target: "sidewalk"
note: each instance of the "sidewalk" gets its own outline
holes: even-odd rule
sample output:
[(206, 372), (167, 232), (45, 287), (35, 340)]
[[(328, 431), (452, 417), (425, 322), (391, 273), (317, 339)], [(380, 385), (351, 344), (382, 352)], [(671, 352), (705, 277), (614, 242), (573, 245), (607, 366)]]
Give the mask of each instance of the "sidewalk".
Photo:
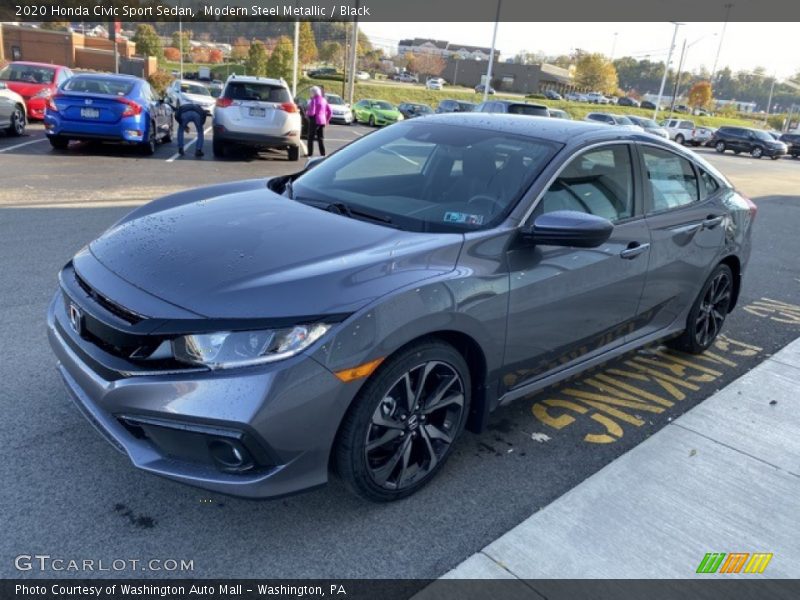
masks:
[[(763, 575), (769, 578), (800, 578), (800, 338), (611, 463), (446, 574), (444, 579), (565, 579), (586, 578), (623, 579), (720, 577), (694, 574), (706, 552), (774, 553)], [(764, 576), (740, 573), (721, 577), (751, 578)]]

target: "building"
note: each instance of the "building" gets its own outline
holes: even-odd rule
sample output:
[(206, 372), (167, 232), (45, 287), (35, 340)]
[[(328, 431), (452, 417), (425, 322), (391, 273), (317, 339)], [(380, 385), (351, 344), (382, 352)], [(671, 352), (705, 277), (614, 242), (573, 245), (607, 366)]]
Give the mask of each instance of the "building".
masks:
[[(515, 63), (495, 63), (493, 69), (492, 86), (495, 90), (525, 94), (540, 93), (550, 89), (560, 92), (564, 92), (574, 89), (573, 79), (569, 70), (547, 64), (526, 65)], [(450, 57), (441, 76), (451, 84), (472, 87), (482, 83), (482, 79), (486, 74), (486, 64), (480, 61), (455, 59)]]
[[(9, 61), (19, 60), (63, 65), (73, 69), (80, 69), (98, 71), (113, 71), (115, 66), (114, 51), (114, 42), (102, 37), (95, 37), (71, 31), (52, 31), (12, 24), (4, 23), (0, 25), (0, 46), (0, 58)], [(147, 77), (156, 71), (158, 67), (156, 57), (140, 57), (135, 55), (136, 45), (131, 41), (120, 39), (117, 42), (120, 72), (143, 77)]]
[[(447, 59), (456, 56), (460, 59), (465, 60), (485, 61), (489, 59), (491, 52), (491, 48), (451, 43), (446, 41), (421, 38), (400, 40), (398, 47), (398, 54), (404, 56), (407, 54), (433, 54)], [(500, 53), (495, 49), (495, 60), (499, 60)]]

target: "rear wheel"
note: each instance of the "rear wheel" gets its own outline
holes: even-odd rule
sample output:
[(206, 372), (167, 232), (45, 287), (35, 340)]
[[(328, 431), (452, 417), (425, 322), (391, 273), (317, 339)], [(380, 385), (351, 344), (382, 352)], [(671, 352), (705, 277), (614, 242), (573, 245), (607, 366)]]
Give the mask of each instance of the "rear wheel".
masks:
[(10, 124), (7, 130), (9, 135), (18, 137), (24, 135), (26, 126), (26, 121), (24, 109), (21, 106), (17, 105), (11, 115), (10, 120)]
[(375, 127), (375, 120), (374, 115), (370, 115), (368, 123), (369, 123), (369, 126), (374, 127)]
[(754, 146), (756, 147), (752, 148), (750, 154), (752, 158), (759, 159), (763, 156), (763, 149), (759, 146)]
[(69, 144), (69, 139), (59, 136), (50, 136), (49, 141), (51, 145), (54, 149), (61, 150), (66, 150)]
[(781, 156), (779, 155), (774, 155), (770, 157), (773, 160), (777, 160), (781, 158)]
[(155, 122), (151, 122), (149, 126), (147, 140), (142, 143), (141, 149), (143, 154), (147, 156), (152, 156), (156, 151), (157, 142)]
[(700, 354), (710, 347), (720, 332), (728, 313), (733, 295), (733, 276), (730, 268), (724, 264), (720, 264), (714, 270), (706, 282), (691, 309), (688, 316), (686, 329), (679, 337), (669, 341), (667, 345), (678, 350), (695, 354)]
[(337, 439), (334, 458), (338, 473), (355, 493), (374, 501), (392, 501), (411, 495), (433, 478), (450, 455), (455, 441), (463, 430), (469, 409), (470, 397), (470, 374), (466, 363), (460, 353), (447, 343), (432, 340), (415, 343), (386, 361), (364, 385), (344, 420)]
[(724, 142), (720, 141), (715, 144), (715, 150), (720, 153), (724, 153), (726, 149), (726, 145)]
[(223, 142), (215, 138), (212, 141), (212, 147), (213, 155), (218, 158), (224, 158), (226, 151), (225, 146)]
[(164, 143), (169, 143), (172, 141), (173, 137), (174, 130), (174, 126), (171, 122), (167, 131), (164, 135), (162, 139), (163, 144)]
[(680, 145), (683, 145), (685, 141), (685, 139), (683, 135), (681, 134), (677, 134), (674, 141)]
[(299, 147), (295, 146), (292, 146), (288, 148), (288, 160), (291, 161), (298, 161), (299, 159)]

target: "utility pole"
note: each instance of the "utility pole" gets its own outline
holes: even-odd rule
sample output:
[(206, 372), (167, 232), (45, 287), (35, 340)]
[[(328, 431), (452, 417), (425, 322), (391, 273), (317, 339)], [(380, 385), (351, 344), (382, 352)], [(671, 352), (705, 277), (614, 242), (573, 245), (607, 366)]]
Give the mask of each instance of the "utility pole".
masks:
[(293, 70), (292, 93), (293, 99), (297, 93), (298, 69), (299, 37), (299, 20), (296, 20), (294, 26), (294, 35), (293, 58)]
[(678, 92), (679, 90), (683, 64), (686, 51), (687, 47), (687, 41), (688, 40), (684, 39), (680, 57), (678, 69), (676, 74), (675, 83), (673, 90), (672, 99), (670, 107), (670, 112), (669, 117), (671, 118), (673, 114)]
[[(182, 20), (179, 16), (179, 43), (180, 65), (180, 69), (179, 74), (181, 81), (184, 77), (184, 58), (183, 54), (184, 50), (184, 42), (182, 24)], [(180, 8), (180, 2), (179, 5)]]
[(616, 46), (617, 44), (618, 32), (614, 32), (613, 36), (613, 40), (611, 53), (610, 58), (610, 62), (613, 62), (615, 55)]
[(487, 101), (488, 96), (491, 85), (493, 66), (494, 62), (496, 39), (499, 21), (502, 0), (498, 0), (496, 16), (489, 60), (485, 84), (484, 85), (483, 102)]
[(725, 18), (720, 36), (720, 39), (717, 50), (710, 78), (713, 87), (713, 81), (716, 74), (719, 59), (723, 43), (727, 25), (731, 9), (735, 5), (729, 2), (724, 5), (726, 9)]
[(658, 96), (654, 113), (653, 120), (657, 121), (657, 118), (667, 78), (669, 66), (674, 48), (678, 30), (682, 23), (677, 22), (673, 22), (675, 27), (666, 62)]
[[(351, 46), (350, 69), (347, 96), (347, 102), (352, 104), (354, 99), (355, 81), (357, 58), (358, 34), (358, 17), (356, 16), (353, 21), (351, 39)], [(358, 1), (356, 4), (356, 9), (358, 9)]]
[(770, 113), (773, 95), (776, 79), (775, 75), (773, 73), (772, 83), (771, 83), (769, 95), (766, 109), (765, 120), (765, 126), (768, 124), (768, 120)]

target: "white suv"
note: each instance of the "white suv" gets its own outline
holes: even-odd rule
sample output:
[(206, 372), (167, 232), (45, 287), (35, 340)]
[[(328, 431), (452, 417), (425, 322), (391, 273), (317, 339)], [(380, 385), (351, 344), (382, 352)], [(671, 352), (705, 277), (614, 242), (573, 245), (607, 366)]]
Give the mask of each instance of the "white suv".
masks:
[(230, 146), (247, 146), (260, 149), (275, 148), (287, 150), (289, 161), (298, 161), (301, 145), (301, 117), (298, 108), (292, 100), (291, 93), (285, 81), (260, 77), (232, 75), (226, 82), (224, 90), (217, 100), (213, 120), (213, 152), (216, 157), (223, 157)]
[(598, 92), (591, 92), (586, 95), (587, 100), (589, 103), (604, 104), (609, 104), (611, 101), (602, 94)]

